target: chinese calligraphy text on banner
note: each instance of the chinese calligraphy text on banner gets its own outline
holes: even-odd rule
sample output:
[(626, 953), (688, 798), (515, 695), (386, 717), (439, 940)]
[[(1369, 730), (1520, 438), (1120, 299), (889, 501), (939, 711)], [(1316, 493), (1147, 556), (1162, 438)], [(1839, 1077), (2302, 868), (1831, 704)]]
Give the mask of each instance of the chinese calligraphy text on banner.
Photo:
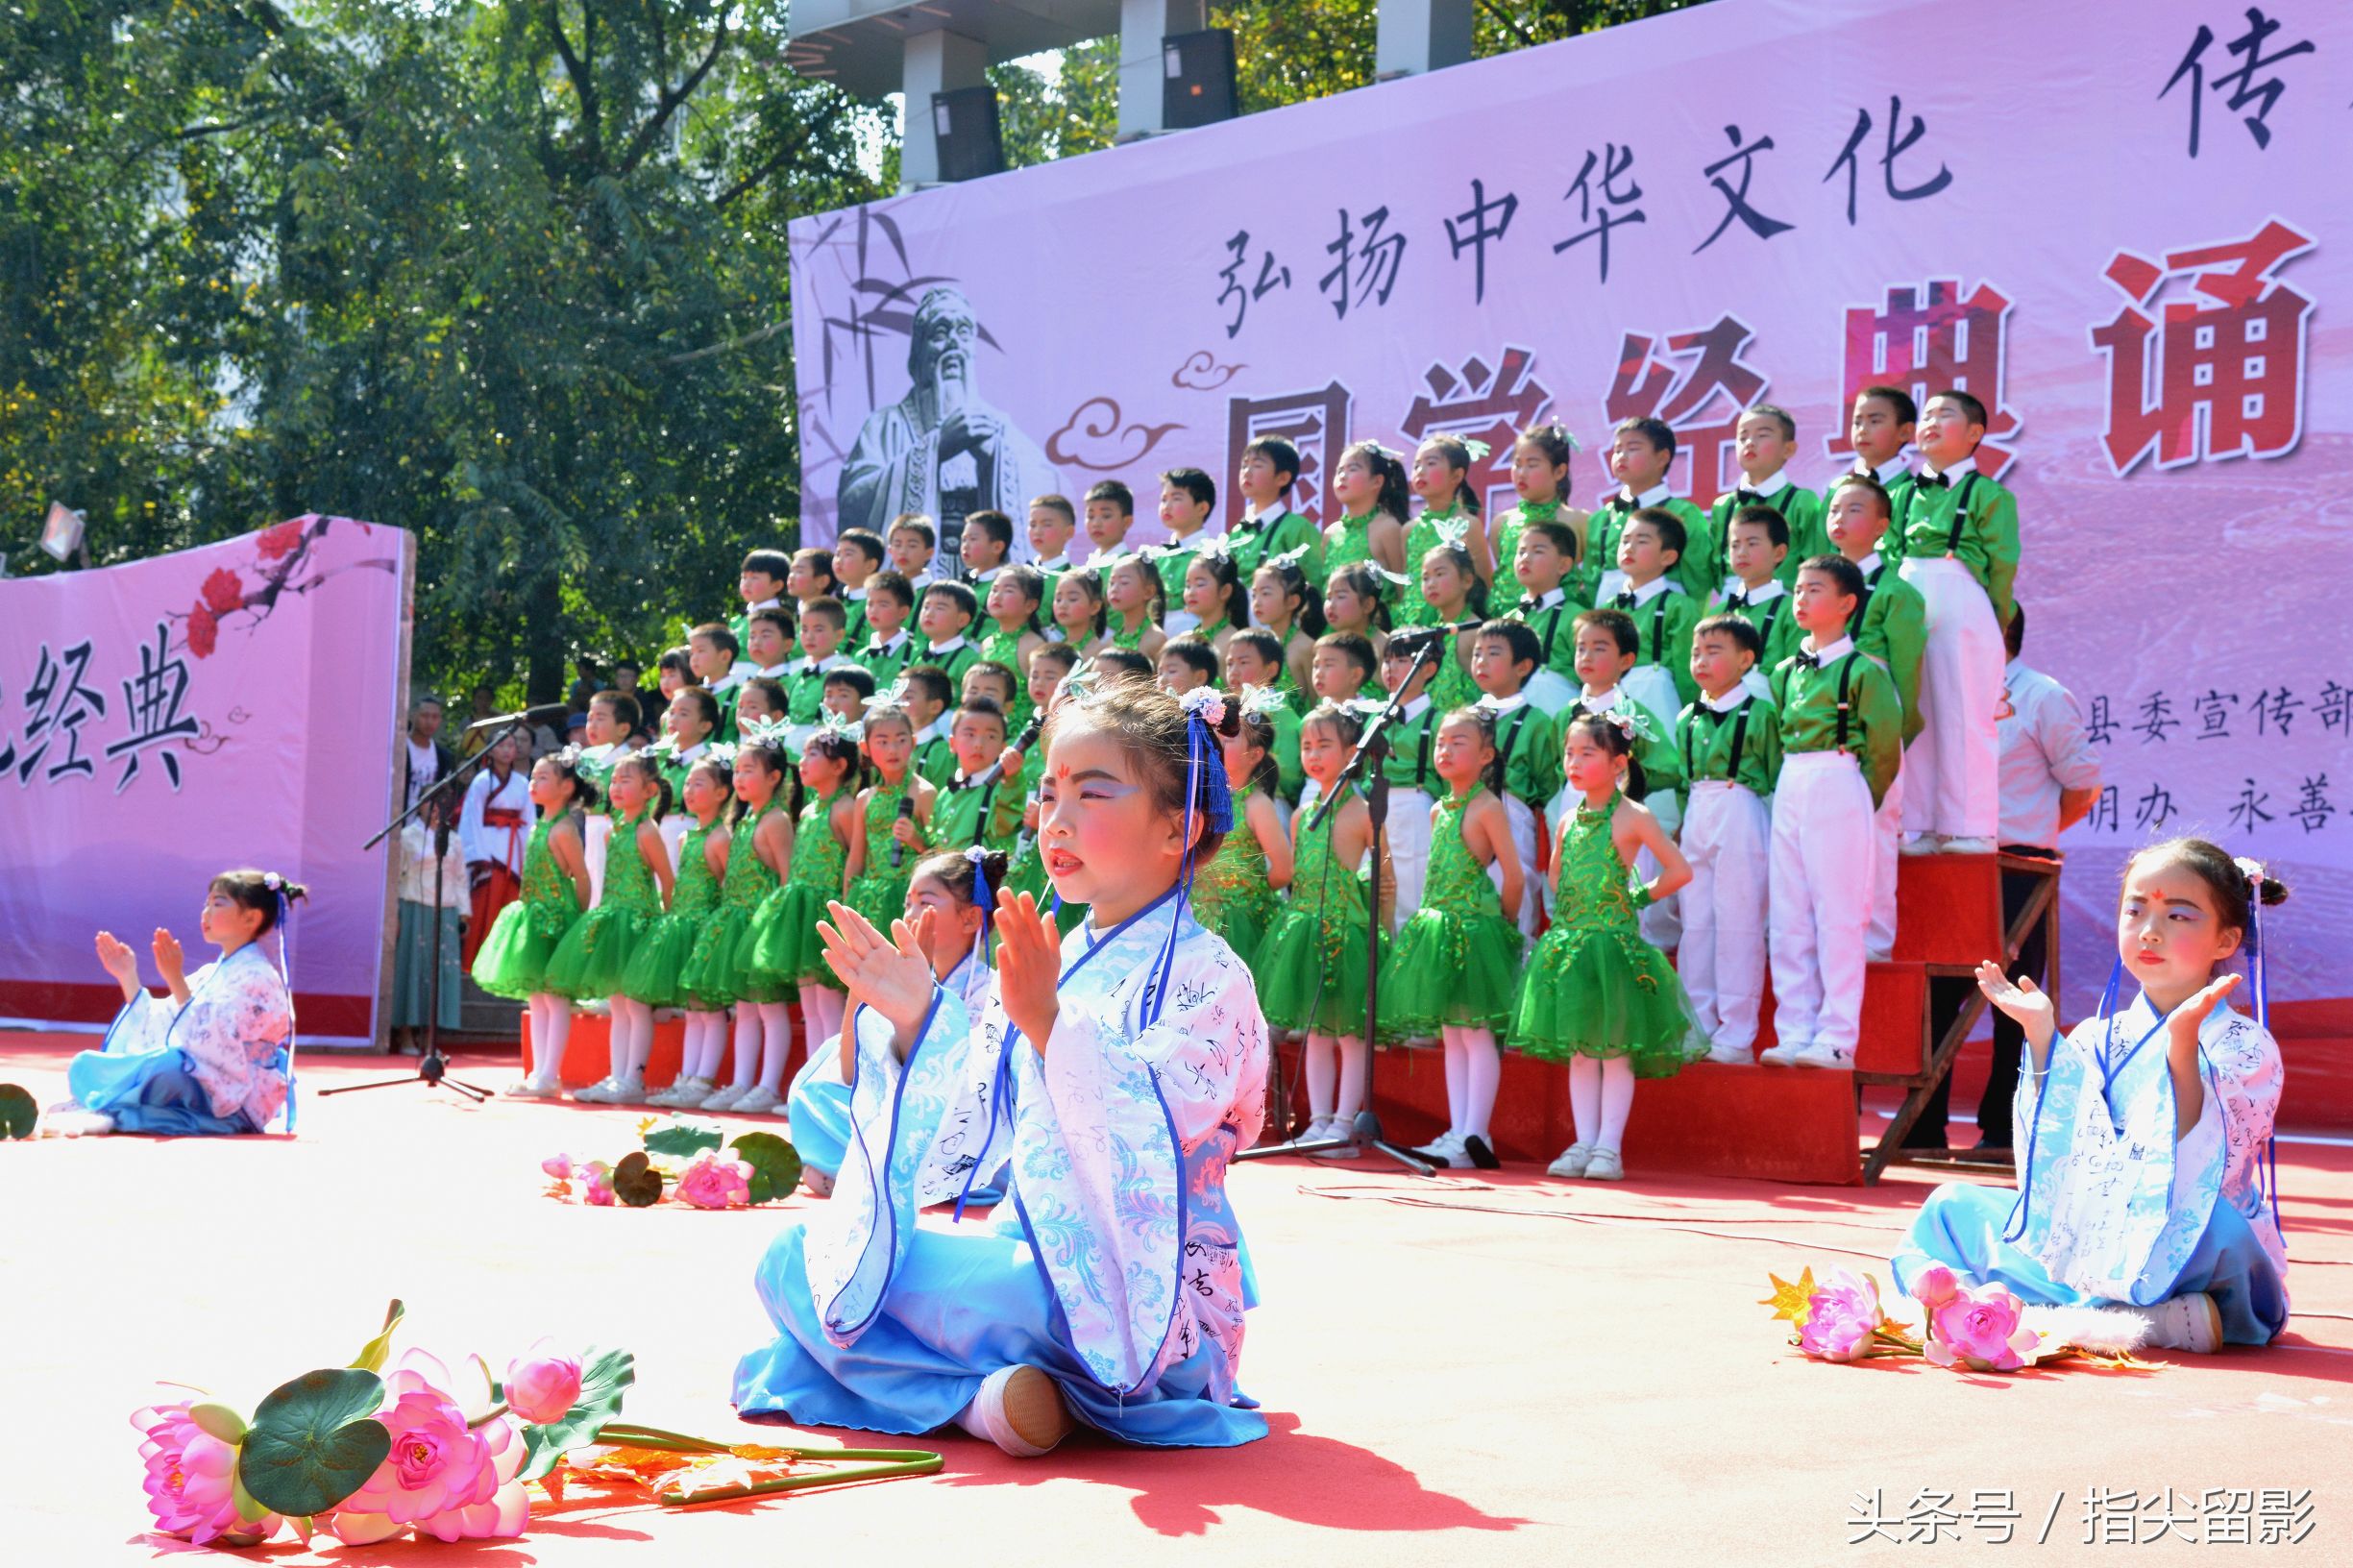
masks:
[(302, 1040), (355, 1040), (371, 1036), (386, 899), (387, 853), (359, 849), (387, 816), (400, 715), (399, 668), (406, 533), (347, 519), (307, 516), (226, 542), (106, 569), (0, 581), (0, 1017), (54, 1024), (104, 1022), (121, 1000), (94, 956), (93, 933), (110, 928), (129, 943), (155, 984), (147, 933), (170, 927), (188, 947), (190, 968), (212, 959), (195, 929), (208, 878), (242, 865), (280, 870), (311, 890), (294, 917), (293, 975)]
[(2097, 810), (2068, 836), (2068, 1005), (2080, 1012), (2106, 974), (2114, 877), (2126, 850), (2156, 836), (2196, 831), (2276, 862), (2297, 895), (2272, 927), (2280, 996), (2344, 995), (2341, 956), (2353, 942), (2353, 676), (2340, 598), (2353, 572), (2353, 354), (2330, 305), (2353, 295), (2342, 154), (2353, 125), (2353, 8), (2298, 0), (2251, 9), (2198, 0), (1991, 0), (1971, 9), (1966, 50), (1937, 45), (1939, 6), (1915, 0), (1724, 0), (1701, 9), (1153, 141), (794, 223), (794, 302), (809, 539), (916, 508), (946, 518), (1118, 478), (1139, 493), (1138, 543), (1150, 541), (1159, 471), (1197, 465), (1219, 478), (1224, 517), (1242, 444), (1279, 432), (1303, 452), (1295, 506), (1329, 522), (1324, 477), (1349, 440), (1458, 433), (1492, 443), (1474, 484), (1507, 506), (1510, 431), (1550, 417), (1581, 438), (1570, 499), (1590, 507), (1608, 485), (1598, 456), (1616, 419), (1655, 414), (1679, 432), (1673, 489), (1703, 505), (1736, 484), (1735, 410), (1762, 398), (1797, 415), (1796, 480), (1819, 488), (1851, 461), (1846, 408), (1862, 385), (1967, 386), (1993, 411), (1981, 465), (2019, 494), (2029, 661), (2078, 694), (2104, 771)]

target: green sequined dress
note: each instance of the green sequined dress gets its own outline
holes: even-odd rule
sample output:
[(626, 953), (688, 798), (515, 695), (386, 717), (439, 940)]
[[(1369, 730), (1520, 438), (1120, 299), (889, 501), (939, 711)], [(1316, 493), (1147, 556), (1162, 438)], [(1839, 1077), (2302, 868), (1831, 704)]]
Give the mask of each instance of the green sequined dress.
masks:
[(623, 982), (627, 966), (664, 913), (656, 881), (640, 849), (637, 829), (648, 818), (643, 810), (631, 818), (616, 814), (607, 851), (601, 901), (574, 924), (548, 961), (543, 989), (576, 1000), (625, 993)]
[(829, 815), (842, 795), (840, 789), (805, 804), (797, 821), (792, 862), (782, 884), (763, 900), (752, 918), (748, 968), (760, 983), (797, 987), (810, 983), (840, 990), (840, 983), (823, 962), (823, 944), (816, 927), (827, 915), (827, 902), (843, 898), (847, 846), (835, 837)]
[(1026, 626), (1009, 634), (990, 622), (991, 630), (977, 640), (980, 661), (999, 663), (1014, 674), (1015, 691), (1012, 710), (1006, 716), (1008, 737), (1017, 734), (1035, 709), (1028, 694), (1027, 674), (1019, 655), (1020, 643), (1029, 630)]
[(557, 868), (548, 844), (551, 830), (569, 816), (568, 812), (537, 821), (527, 844), (520, 899), (503, 909), (478, 951), (471, 974), (478, 987), (496, 995), (519, 1001), (549, 989), (544, 983), (546, 968), (567, 933), (581, 916), (574, 882)]
[(1524, 942), (1516, 923), (1505, 917), (1499, 890), (1469, 851), (1461, 834), (1463, 815), (1484, 789), (1463, 798), (1444, 797), (1436, 805), (1423, 901), (1385, 953), (1381, 980), (1381, 1033), (1385, 1040), (1432, 1039), (1446, 1025), (1487, 1028), (1500, 1036), (1509, 1028), (1519, 987)]
[(635, 953), (623, 976), (622, 993), (652, 1007), (707, 1012), (723, 1010), (729, 998), (704, 996), (687, 991), (681, 979), (696, 943), (723, 899), (721, 883), (709, 866), (705, 848), (711, 828), (699, 824), (689, 829), (682, 839), (671, 910), (657, 921)]
[(773, 798), (766, 805), (742, 817), (734, 826), (719, 904), (707, 919), (681, 974), (680, 985), (698, 996), (733, 1002), (772, 1003), (789, 999), (793, 988), (748, 973), (745, 965), (752, 917), (763, 900), (779, 887), (779, 877), (756, 853), (757, 829), (769, 812), (783, 809)]
[[(1295, 870), (1285, 906), (1272, 923), (1251, 967), (1259, 979), (1262, 1009), (1268, 1023), (1280, 1029), (1360, 1038), (1364, 1028), (1364, 1002), (1370, 919), (1366, 882), (1355, 867), (1335, 860), (1330, 840), (1341, 814), (1337, 803), (1317, 827), (1303, 827), (1298, 836)], [(1353, 798), (1353, 785), (1343, 794)]]
[(1246, 821), (1247, 795), (1235, 800), (1235, 825), (1213, 857), (1196, 870), (1189, 897), (1194, 919), (1206, 929), (1219, 935), (1246, 964), (1253, 961), (1281, 906), (1269, 880), (1269, 870), (1263, 847)]
[(1435, 615), (1421, 593), (1420, 575), (1422, 564), (1429, 552), (1443, 544), (1466, 541), (1471, 520), (1467, 510), (1459, 504), (1444, 511), (1425, 510), (1407, 528), (1405, 547), (1407, 583), (1398, 588), (1391, 620), (1399, 626), (1434, 625)]
[[(911, 772), (895, 785), (877, 782), (864, 813), (865, 872), (849, 884), (843, 901), (886, 932), (905, 914), (905, 897), (915, 865), (926, 851), (922, 848), (900, 846), (893, 835), (901, 801), (908, 797), (915, 777)], [(892, 849), (900, 849), (900, 865), (891, 865)]]
[(1665, 956), (1641, 938), (1630, 870), (1615, 847), (1610, 824), (1621, 795), (1600, 808), (1580, 803), (1559, 836), (1555, 922), (1542, 938), (1528, 968), (1511, 1029), (1512, 1042), (1531, 1056), (1558, 1061), (1576, 1055), (1628, 1058), (1638, 1077), (1668, 1077), (1707, 1052), (1707, 1040), (1698, 1032), (1685, 992)]

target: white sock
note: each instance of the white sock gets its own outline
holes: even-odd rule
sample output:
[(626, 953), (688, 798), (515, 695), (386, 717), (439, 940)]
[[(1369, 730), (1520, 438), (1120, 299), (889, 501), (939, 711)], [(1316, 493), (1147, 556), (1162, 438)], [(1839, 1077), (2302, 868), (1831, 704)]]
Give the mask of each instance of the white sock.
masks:
[(1337, 1075), (1336, 1043), (1330, 1036), (1310, 1033), (1305, 1039), (1302, 1051), (1311, 1115), (1315, 1121), (1327, 1119), (1332, 1115), (1336, 1100)]
[(1623, 1136), (1632, 1103), (1636, 1081), (1630, 1062), (1622, 1056), (1601, 1062), (1601, 1127), (1596, 1145), (1614, 1153), (1621, 1153)]
[(823, 1041), (837, 1038), (841, 1031), (846, 1012), (846, 997), (841, 991), (821, 986), (804, 985), (799, 992), (805, 1037), (813, 1053)]
[(1569, 1061), (1570, 1091), (1576, 1142), (1592, 1145), (1598, 1137), (1601, 1118), (1602, 1086), (1602, 1064), (1597, 1058), (1575, 1054)]
[(534, 1066), (532, 1081), (543, 1086), (552, 1086), (559, 1082), (572, 1021), (571, 1008), (564, 998), (553, 993), (533, 993), (530, 1000), (536, 1011), (534, 1015)]
[(730, 1088), (737, 1095), (748, 1091), (756, 1082), (760, 1064), (761, 1020), (757, 1003), (740, 1002), (736, 1004), (733, 1033), (733, 1081)]
[(1341, 1037), (1337, 1043), (1339, 1083), (1335, 1114), (1350, 1121), (1366, 1107), (1370, 1064), (1370, 1049), (1364, 1042), (1355, 1037)]
[(723, 1013), (697, 1012), (686, 1015), (687, 1048), (682, 1063), (683, 1075), (709, 1082), (715, 1078), (725, 1042), (725, 1019)]
[(1461, 1030), (1467, 1085), (1465, 1107), (1457, 1129), (1465, 1136), (1489, 1140), (1490, 1122), (1500, 1085), (1501, 1066), (1500, 1051), (1491, 1030), (1467, 1027)]
[(608, 1078), (617, 1081), (625, 1076), (628, 1058), (628, 1010), (631, 1005), (627, 998), (616, 995), (609, 998), (608, 1026)]
[(763, 1045), (759, 1084), (771, 1092), (781, 1093), (783, 1077), (792, 1039), (789, 1003), (759, 1003), (759, 1015), (763, 1035)]
[(1442, 1026), (1440, 1031), (1445, 1083), (1450, 1118), (1449, 1135), (1464, 1136), (1467, 1124), (1468, 1078), (1466, 1049), (1461, 1029), (1452, 1024)]

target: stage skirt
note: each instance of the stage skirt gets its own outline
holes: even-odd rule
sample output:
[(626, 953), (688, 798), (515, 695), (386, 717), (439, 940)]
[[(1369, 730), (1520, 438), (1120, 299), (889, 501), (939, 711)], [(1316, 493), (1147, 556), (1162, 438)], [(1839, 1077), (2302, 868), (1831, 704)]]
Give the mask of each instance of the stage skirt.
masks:
[(73, 1099), (84, 1109), (111, 1115), (118, 1131), (164, 1136), (197, 1136), (255, 1133), (260, 1130), (242, 1107), (224, 1117), (213, 1112), (209, 1095), (195, 1076), (184, 1053), (176, 1047), (141, 1052), (85, 1051), (74, 1057), (68, 1067), (68, 1085)]

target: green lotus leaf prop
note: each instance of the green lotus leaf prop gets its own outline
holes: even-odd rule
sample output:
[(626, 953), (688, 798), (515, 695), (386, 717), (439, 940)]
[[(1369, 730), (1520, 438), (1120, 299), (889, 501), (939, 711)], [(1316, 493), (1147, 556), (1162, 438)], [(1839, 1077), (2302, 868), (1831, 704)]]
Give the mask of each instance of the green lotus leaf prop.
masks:
[(34, 1135), (38, 1117), (38, 1106), (31, 1093), (20, 1086), (13, 1084), (0, 1084), (0, 1138), (11, 1139), (29, 1139)]
[(748, 1200), (755, 1205), (790, 1195), (797, 1187), (803, 1164), (793, 1144), (774, 1133), (754, 1131), (738, 1136), (731, 1145), (734, 1154), (751, 1167)]
[(643, 1139), (644, 1146), (650, 1155), (688, 1161), (703, 1151), (720, 1148), (724, 1140), (722, 1128), (714, 1121), (674, 1115), (665, 1123), (649, 1131)]
[(661, 1174), (652, 1168), (647, 1153), (637, 1152), (625, 1156), (612, 1170), (610, 1184), (617, 1199), (626, 1207), (647, 1207), (658, 1202), (662, 1194), (664, 1183)]
[(236, 1477), (253, 1498), (270, 1511), (297, 1517), (328, 1512), (359, 1488), (388, 1455), (392, 1441), (388, 1430), (374, 1417), (382, 1403), (383, 1384), (375, 1373), (355, 1367), (313, 1370), (279, 1387), (260, 1402), (240, 1450)]

